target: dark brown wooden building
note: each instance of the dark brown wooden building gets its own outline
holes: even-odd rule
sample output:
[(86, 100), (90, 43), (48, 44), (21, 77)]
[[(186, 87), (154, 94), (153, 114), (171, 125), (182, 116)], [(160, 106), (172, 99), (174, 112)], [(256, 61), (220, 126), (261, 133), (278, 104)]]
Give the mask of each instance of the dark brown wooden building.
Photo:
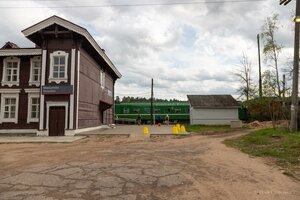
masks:
[(10, 133), (11, 132), (35, 132), (39, 135), (73, 135), (78, 132), (94, 129), (104, 124), (108, 124), (113, 123), (114, 88), (115, 82), (121, 75), (104, 51), (96, 42), (86, 29), (61, 18), (56, 16), (53, 16), (22, 31), (27, 38), (36, 44), (36, 48), (20, 48), (15, 44), (11, 42), (7, 42), (0, 50), (0, 76), (1, 80), (0, 91), (0, 132)]

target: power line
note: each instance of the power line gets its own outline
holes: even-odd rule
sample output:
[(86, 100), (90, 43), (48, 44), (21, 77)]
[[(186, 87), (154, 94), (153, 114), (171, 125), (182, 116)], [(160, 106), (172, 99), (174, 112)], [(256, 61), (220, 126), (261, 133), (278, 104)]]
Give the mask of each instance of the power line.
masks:
[(61, 2), (66, 0), (0, 0), (0, 2), (42, 2), (40, 1), (46, 2), (44, 1), (52, 2), (50, 1), (55, 2), (60, 1)]
[(151, 3), (131, 4), (116, 4), (96, 5), (68, 5), (62, 6), (64, 5), (58, 6), (49, 6), (45, 7), (41, 6), (0, 6), (0, 9), (28, 9), (47, 8), (96, 8), (115, 7), (136, 7), (155, 6), (164, 6), (183, 5), (188, 5), (207, 4), (216, 4), (235, 3), (245, 3), (260, 2), (269, 1), (267, 0), (220, 0), (218, 1), (201, 1), (183, 2), (179, 2), (159, 3)]

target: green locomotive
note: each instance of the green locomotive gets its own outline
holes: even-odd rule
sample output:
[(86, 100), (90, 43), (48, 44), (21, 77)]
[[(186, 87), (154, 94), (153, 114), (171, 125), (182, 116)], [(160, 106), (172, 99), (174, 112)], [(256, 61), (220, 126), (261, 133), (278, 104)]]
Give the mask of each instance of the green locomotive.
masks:
[[(153, 117), (156, 123), (160, 123), (164, 122), (168, 113), (170, 122), (178, 123), (177, 122), (189, 123), (190, 118), (189, 111), (189, 103), (186, 101), (180, 101), (176, 102), (153, 102)], [(115, 117), (116, 123), (124, 123), (135, 122), (139, 114), (141, 117), (142, 123), (150, 123), (151, 119), (151, 102), (133, 102), (131, 103), (115, 103)]]

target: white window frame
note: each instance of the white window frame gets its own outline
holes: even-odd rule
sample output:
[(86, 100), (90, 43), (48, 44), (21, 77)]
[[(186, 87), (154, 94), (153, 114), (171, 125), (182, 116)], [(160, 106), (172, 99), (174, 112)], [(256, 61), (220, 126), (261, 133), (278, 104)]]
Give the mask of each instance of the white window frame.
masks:
[(105, 87), (105, 72), (104, 71), (100, 71), (100, 85), (102, 89)]
[[(39, 122), (39, 117), (35, 118), (32, 118), (31, 114), (32, 110), (32, 100), (33, 98), (37, 98), (39, 99), (38, 102), (39, 105), (40, 103), (40, 97), (39, 93), (28, 93), (28, 107), (27, 111), (28, 109), (27, 118), (27, 123), (34, 122)], [(38, 111), (40, 115), (40, 111), (39, 107), (40, 105), (38, 107)]]
[[(12, 122), (16, 124), (18, 123), (18, 118), (19, 98), (19, 94), (17, 93), (1, 93), (1, 106), (0, 119), (0, 123), (7, 122)], [(5, 99), (8, 98), (15, 98), (16, 100), (15, 117), (13, 118), (6, 119), (4, 118), (5, 104)]]
[[(49, 78), (49, 82), (54, 82), (58, 84), (58, 83), (63, 82), (67, 82), (68, 80), (68, 58), (69, 54), (64, 51), (55, 51), (52, 53), (50, 53), (50, 67)], [(65, 56), (65, 73), (63, 78), (57, 78), (53, 77), (54, 59), (55, 56)]]
[[(32, 58), (31, 59), (30, 63), (31, 63), (30, 71), (30, 75), (29, 84), (30, 86), (34, 85), (36, 86), (40, 86), (41, 75), (41, 71), (42, 63), (41, 56), (36, 56)], [(39, 77), (37, 81), (36, 82), (33, 78), (34, 73), (33, 75), (35, 65), (33, 64), (36, 62), (37, 62), (40, 61), (40, 65), (39, 74), (38, 73)]]
[[(4, 59), (3, 60), (3, 71), (2, 82), (1, 84), (2, 86), (7, 85), (10, 87), (12, 87), (14, 85), (19, 86), (19, 79), (20, 75), (19, 77), (20, 69), (20, 60), (22, 59), (15, 57), (8, 57)], [(7, 63), (9, 62), (17, 62), (17, 81), (7, 81), (6, 79)]]

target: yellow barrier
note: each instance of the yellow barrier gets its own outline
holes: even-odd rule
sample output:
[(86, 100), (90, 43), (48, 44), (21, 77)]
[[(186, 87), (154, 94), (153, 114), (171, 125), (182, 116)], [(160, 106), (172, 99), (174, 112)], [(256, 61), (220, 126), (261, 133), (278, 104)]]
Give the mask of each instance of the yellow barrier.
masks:
[(178, 130), (177, 126), (174, 126), (172, 129), (172, 134), (178, 135), (177, 134), (179, 133)]
[(181, 132), (184, 133), (186, 132), (185, 126), (183, 124), (180, 129)]
[(149, 133), (148, 127), (144, 127), (143, 131), (144, 135), (148, 135)]
[(176, 124), (176, 128), (178, 129), (178, 132), (180, 132), (180, 124)]

